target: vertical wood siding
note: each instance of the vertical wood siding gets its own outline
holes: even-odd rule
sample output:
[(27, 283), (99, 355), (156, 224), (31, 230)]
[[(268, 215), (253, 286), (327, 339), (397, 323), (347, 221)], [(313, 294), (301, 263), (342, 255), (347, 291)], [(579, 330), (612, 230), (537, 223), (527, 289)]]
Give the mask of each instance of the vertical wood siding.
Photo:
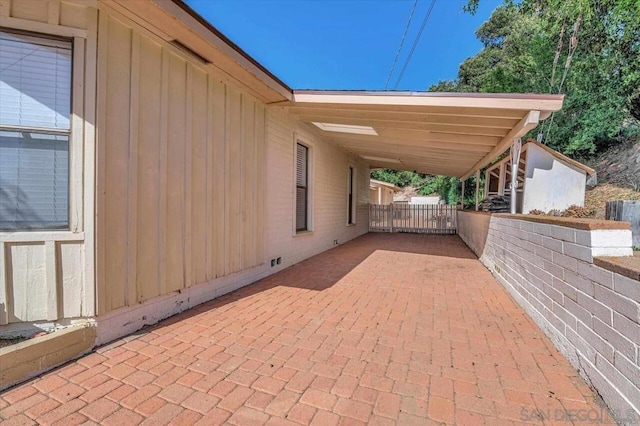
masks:
[(84, 231), (93, 224), (93, 168), (85, 166), (93, 164), (93, 116), (95, 105), (93, 99), (95, 74), (94, 69), (96, 35), (95, 31), (96, 11), (81, 0), (45, 0), (35, 1), (13, 0), (0, 0), (0, 26), (38, 33), (56, 35), (57, 31), (66, 36), (74, 35), (74, 61), (82, 65), (74, 68), (72, 131), (70, 197), (73, 207), (70, 231), (44, 231), (0, 232), (0, 326), (25, 322), (53, 321), (65, 318), (74, 318), (94, 315), (93, 280), (93, 263), (91, 257), (85, 255), (93, 250), (93, 237)]
[(102, 60), (98, 68), (98, 99), (103, 98), (98, 107), (98, 221), (98, 305), (100, 314), (131, 305), (262, 264), (264, 260), (263, 240), (264, 214), (263, 202), (264, 182), (265, 105), (224, 82), (196, 60), (122, 19), (109, 13), (101, 13), (98, 51)]

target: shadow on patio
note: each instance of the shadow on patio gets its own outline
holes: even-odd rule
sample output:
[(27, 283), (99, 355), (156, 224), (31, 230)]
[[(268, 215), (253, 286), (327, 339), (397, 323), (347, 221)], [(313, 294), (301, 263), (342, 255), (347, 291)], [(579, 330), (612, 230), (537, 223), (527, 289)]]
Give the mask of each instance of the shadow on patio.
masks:
[(147, 420), (165, 422), (254, 424), (271, 423), (329, 424), (366, 422), (374, 424), (426, 424), (439, 422), (465, 424), (557, 421), (608, 420), (609, 413), (599, 405), (594, 393), (458, 237), (402, 234), (368, 234), (244, 288), (117, 341), (81, 359), (6, 392), (0, 400), (0, 415), (6, 419), (68, 424), (90, 420), (104, 424), (134, 424)]

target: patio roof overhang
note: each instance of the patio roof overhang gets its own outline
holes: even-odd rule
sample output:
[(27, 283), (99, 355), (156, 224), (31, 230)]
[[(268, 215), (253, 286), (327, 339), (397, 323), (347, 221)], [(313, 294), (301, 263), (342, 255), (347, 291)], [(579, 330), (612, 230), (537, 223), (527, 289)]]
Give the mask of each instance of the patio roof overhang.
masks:
[(521, 137), (543, 120), (562, 107), (564, 95), (438, 93), (426, 92), (368, 92), (346, 91), (293, 91), (293, 100), (278, 103), (299, 120), (314, 124), (319, 127), (326, 138), (344, 149), (361, 158), (373, 168), (389, 168), (460, 177), (465, 179), (494, 160), (508, 148), (514, 139)]
[(268, 105), (284, 107), (301, 121), (318, 124), (326, 138), (348, 151), (363, 158), (372, 168), (390, 168), (461, 177), (465, 179), (494, 160), (510, 146), (513, 140), (524, 135), (552, 113), (562, 107), (563, 95), (442, 93), (420, 92), (328, 91), (293, 90), (241, 49), (181, 0), (104, 0), (106, 5), (154, 31), (161, 39), (178, 46), (185, 46), (189, 52), (204, 60), (207, 66), (222, 72), (228, 82), (243, 88)]

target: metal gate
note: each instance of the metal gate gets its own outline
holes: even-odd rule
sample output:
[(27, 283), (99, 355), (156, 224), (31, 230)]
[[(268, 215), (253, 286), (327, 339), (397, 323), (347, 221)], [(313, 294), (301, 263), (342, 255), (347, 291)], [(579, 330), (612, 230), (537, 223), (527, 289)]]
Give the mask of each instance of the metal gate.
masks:
[(457, 230), (457, 211), (456, 206), (440, 205), (398, 204), (382, 205), (370, 204), (370, 224), (369, 229), (373, 232), (395, 232), (418, 233), (445, 234), (456, 234)]

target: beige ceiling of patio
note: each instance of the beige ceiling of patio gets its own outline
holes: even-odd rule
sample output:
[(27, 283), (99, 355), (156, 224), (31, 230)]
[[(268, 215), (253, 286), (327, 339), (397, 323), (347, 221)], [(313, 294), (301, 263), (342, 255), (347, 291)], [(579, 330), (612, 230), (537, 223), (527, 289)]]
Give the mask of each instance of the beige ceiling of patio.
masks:
[(474, 94), (409, 92), (298, 91), (294, 91), (293, 100), (279, 103), (300, 120), (317, 125), (328, 139), (352, 153), (362, 158), (373, 168), (387, 168), (453, 176), (466, 178), (492, 161), (509, 147), (513, 139), (522, 136), (551, 114), (562, 107), (563, 95)]

